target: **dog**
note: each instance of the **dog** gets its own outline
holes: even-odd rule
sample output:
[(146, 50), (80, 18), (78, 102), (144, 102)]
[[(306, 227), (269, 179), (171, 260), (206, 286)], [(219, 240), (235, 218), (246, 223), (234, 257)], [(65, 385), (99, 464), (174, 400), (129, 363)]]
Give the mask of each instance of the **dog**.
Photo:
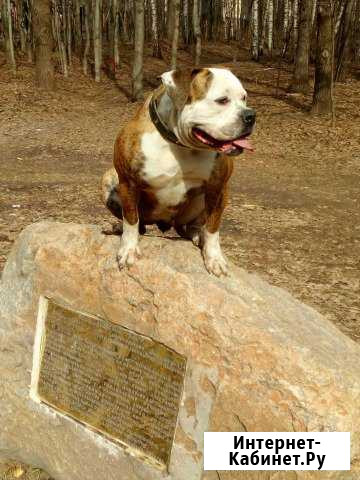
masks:
[(156, 224), (163, 232), (174, 227), (178, 234), (200, 246), (207, 271), (217, 276), (226, 275), (229, 270), (220, 246), (219, 233), (221, 218), (227, 202), (228, 182), (233, 170), (233, 156), (252, 149), (249, 138), (255, 123), (255, 111), (247, 106), (247, 94), (240, 81), (231, 71), (225, 68), (194, 68), (166, 72), (161, 77), (162, 85), (150, 95), (135, 116), (117, 136), (114, 149), (114, 168), (106, 172), (102, 180), (102, 192), (103, 202), (114, 215), (123, 221), (123, 232), (117, 258), (120, 269), (133, 264), (140, 255), (139, 233), (144, 233), (146, 225)]

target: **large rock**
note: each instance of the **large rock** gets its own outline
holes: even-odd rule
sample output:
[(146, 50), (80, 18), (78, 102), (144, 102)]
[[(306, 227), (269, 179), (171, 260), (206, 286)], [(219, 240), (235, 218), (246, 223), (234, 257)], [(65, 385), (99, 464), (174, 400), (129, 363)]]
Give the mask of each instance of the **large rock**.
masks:
[[(221, 473), (221, 479), (354, 479), (359, 478), (359, 432), (360, 348), (314, 310), (300, 303), (283, 290), (269, 285), (259, 278), (233, 266), (231, 276), (225, 279), (214, 278), (205, 271), (199, 250), (188, 242), (151, 237), (141, 238), (143, 257), (131, 270), (119, 272), (115, 258), (120, 238), (103, 235), (99, 227), (91, 226), (42, 222), (24, 229), (13, 249), (3, 273), (0, 289), (0, 456), (20, 460), (43, 468), (57, 480), (144, 480), (169, 479), (176, 480), (219, 479), (215, 472), (202, 473), (203, 431), (352, 431), (352, 472), (253, 472)], [(153, 338), (188, 357), (188, 366), (169, 474), (158, 472), (77, 423), (30, 399), (29, 392), (36, 312), (40, 295), (47, 295), (78, 310), (97, 315)]]

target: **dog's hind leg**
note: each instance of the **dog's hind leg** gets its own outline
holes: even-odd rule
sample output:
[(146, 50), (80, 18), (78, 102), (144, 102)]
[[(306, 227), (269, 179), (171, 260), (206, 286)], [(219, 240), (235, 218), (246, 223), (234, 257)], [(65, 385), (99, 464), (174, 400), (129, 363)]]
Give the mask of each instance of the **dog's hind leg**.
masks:
[(192, 241), (195, 245), (200, 246), (202, 239), (201, 234), (205, 220), (205, 204), (203, 195), (197, 195), (187, 207), (175, 220), (174, 227), (179, 236)]
[(117, 192), (118, 180), (118, 176), (115, 167), (107, 171), (104, 175), (102, 179), (102, 199), (104, 204), (114, 216), (121, 220), (123, 219), (121, 203), (120, 199)]
[(190, 223), (183, 225), (175, 225), (174, 227), (178, 235), (185, 239), (190, 240), (197, 246), (200, 247), (202, 246), (202, 236), (203, 222), (201, 216), (198, 221), (196, 220)]
[[(102, 182), (102, 199), (104, 204), (112, 214), (120, 220), (123, 220), (123, 214), (122, 210), (121, 201), (117, 191), (118, 181), (118, 176), (115, 168), (111, 168), (103, 175)], [(146, 232), (146, 228), (144, 224), (140, 218), (139, 227), (139, 233), (143, 236)]]

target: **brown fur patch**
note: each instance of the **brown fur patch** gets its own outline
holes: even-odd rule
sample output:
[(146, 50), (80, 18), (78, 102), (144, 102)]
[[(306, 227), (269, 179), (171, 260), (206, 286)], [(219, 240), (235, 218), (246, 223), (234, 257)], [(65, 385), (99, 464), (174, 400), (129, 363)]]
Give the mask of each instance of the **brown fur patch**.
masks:
[(140, 186), (141, 182), (140, 173), (144, 163), (144, 158), (142, 153), (140, 144), (142, 136), (145, 132), (152, 132), (155, 128), (150, 119), (148, 108), (150, 96), (137, 112), (133, 119), (121, 130), (116, 139), (114, 149), (114, 166), (119, 178), (119, 184), (116, 190), (121, 202), (123, 217), (131, 224), (135, 224), (139, 218), (137, 205), (139, 200), (141, 191)]
[(213, 76), (212, 72), (206, 68), (198, 68), (194, 69), (179, 69), (174, 71), (172, 75), (173, 80), (177, 88), (169, 91), (169, 95), (172, 99), (176, 108), (181, 109), (187, 103), (205, 98), (207, 92), (210, 87)]
[(213, 77), (213, 73), (209, 70), (204, 68), (199, 70), (193, 78), (190, 89), (190, 98), (191, 102), (193, 102), (205, 98), (208, 91), (211, 85)]
[(228, 193), (227, 185), (233, 170), (233, 160), (231, 157), (223, 155), (219, 155), (217, 159), (216, 165), (206, 186), (205, 195), (206, 217), (206, 227), (209, 232), (213, 233), (219, 230), (222, 215), (227, 203)]

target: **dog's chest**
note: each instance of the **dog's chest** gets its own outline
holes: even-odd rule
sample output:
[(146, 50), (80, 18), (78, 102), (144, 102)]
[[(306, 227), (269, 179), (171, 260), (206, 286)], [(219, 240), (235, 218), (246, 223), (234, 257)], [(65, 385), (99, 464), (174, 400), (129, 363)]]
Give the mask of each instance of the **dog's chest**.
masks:
[(192, 151), (170, 144), (163, 139), (158, 132), (145, 133), (141, 142), (141, 147), (144, 158), (144, 164), (141, 173), (142, 178), (151, 188), (156, 197), (159, 204), (164, 207), (173, 207), (180, 204), (186, 200), (187, 192), (192, 189), (201, 187), (210, 178), (215, 162), (216, 154), (212, 152)]

